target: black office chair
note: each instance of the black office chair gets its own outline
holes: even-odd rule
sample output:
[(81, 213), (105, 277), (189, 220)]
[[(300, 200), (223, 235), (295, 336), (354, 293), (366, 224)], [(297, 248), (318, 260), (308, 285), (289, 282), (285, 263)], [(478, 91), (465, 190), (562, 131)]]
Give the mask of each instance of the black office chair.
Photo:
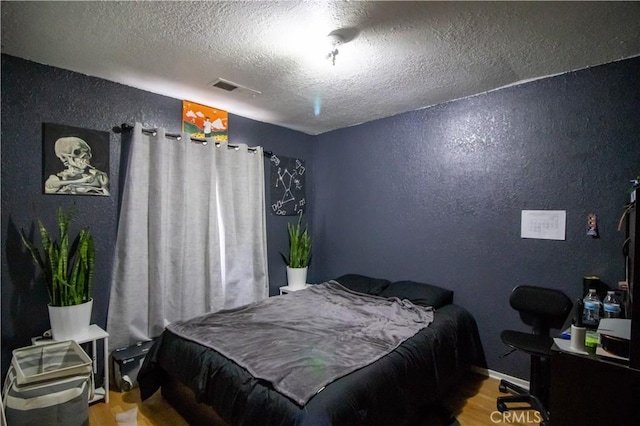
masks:
[[(523, 351), (531, 356), (530, 377), (530, 391), (505, 380), (500, 381), (499, 390), (504, 393), (511, 391), (513, 395), (497, 397), (497, 409), (501, 412), (509, 411), (534, 409), (540, 412), (544, 420), (542, 424), (548, 423), (549, 415), (547, 411), (550, 381), (549, 357), (553, 340), (550, 336), (550, 329), (557, 329), (562, 328), (573, 307), (572, 301), (561, 291), (547, 288), (524, 285), (520, 285), (513, 290), (510, 297), (510, 304), (512, 308), (518, 311), (523, 322), (532, 327), (532, 333), (527, 333), (505, 329), (501, 334), (501, 338), (504, 343), (512, 348), (512, 352), (516, 350)], [(517, 403), (509, 408), (508, 403)]]

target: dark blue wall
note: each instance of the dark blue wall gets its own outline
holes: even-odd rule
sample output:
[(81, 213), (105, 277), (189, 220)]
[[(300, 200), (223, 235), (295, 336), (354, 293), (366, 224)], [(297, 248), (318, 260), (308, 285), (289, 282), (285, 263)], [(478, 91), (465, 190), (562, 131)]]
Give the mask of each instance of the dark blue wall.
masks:
[[(414, 279), (455, 289), (457, 303), (468, 308), (477, 318), (491, 369), (527, 378), (528, 359), (518, 353), (499, 360), (504, 347), (499, 340), (499, 331), (508, 326), (525, 329), (508, 305), (508, 293), (516, 284), (531, 283), (560, 288), (573, 298), (579, 297), (583, 274), (598, 274), (610, 285), (623, 278), (622, 235), (616, 229), (630, 179), (640, 174), (640, 58), (636, 58), (500, 90), (314, 137), (229, 114), (230, 142), (261, 146), (278, 154), (307, 160), (309, 208), (315, 246), (309, 281), (318, 282), (350, 271), (392, 279)], [(78, 204), (77, 225), (91, 223), (100, 255), (93, 321), (105, 326), (112, 252), (115, 240), (120, 135), (111, 134), (112, 197), (78, 197), (41, 195), (41, 122), (52, 122), (102, 130), (127, 122), (180, 130), (181, 101), (129, 87), (2, 55), (2, 364), (3, 376), (13, 348), (30, 344), (29, 337), (48, 329), (46, 295), (41, 288), (31, 288), (32, 264), (20, 246), (17, 229), (30, 227), (36, 217), (50, 218), (58, 205)], [(524, 209), (561, 209), (567, 211), (567, 241), (522, 240), (520, 236), (520, 211)], [(286, 223), (292, 219), (267, 215), (267, 224), (271, 293), (285, 282), (285, 271), (279, 252), (287, 249)], [(598, 215), (601, 239), (586, 237), (586, 215), (593, 212)]]
[[(505, 351), (498, 334), (506, 327), (525, 329), (507, 301), (512, 288), (519, 284), (537, 284), (564, 290), (572, 299), (581, 296), (583, 275), (598, 274), (607, 284), (616, 285), (625, 275), (622, 253), (623, 234), (616, 229), (632, 178), (640, 175), (640, 57), (528, 83), (320, 135), (313, 148), (316, 194), (313, 216), (317, 269), (327, 279), (350, 271), (394, 280), (412, 279), (454, 289), (456, 302), (470, 310), (477, 318), (490, 369), (528, 378), (528, 357), (516, 353), (500, 360), (499, 355)], [(520, 239), (521, 210), (554, 209), (567, 211), (566, 241)], [(601, 239), (586, 236), (587, 215), (597, 213)]]
[[(1, 138), (2, 160), (2, 282), (1, 286), (2, 308), (2, 379), (10, 362), (12, 349), (30, 344), (30, 337), (39, 335), (49, 328), (46, 291), (41, 286), (33, 286), (34, 266), (22, 247), (18, 233), (21, 228), (29, 230), (40, 217), (50, 229), (55, 229), (55, 211), (58, 205), (69, 207), (75, 202), (78, 208), (71, 236), (82, 226), (90, 225), (96, 242), (97, 260), (92, 321), (105, 328), (110, 288), (110, 278), (117, 225), (118, 174), (120, 155), (120, 135), (111, 132), (110, 149), (111, 197), (42, 195), (42, 122), (51, 122), (86, 128), (108, 131), (124, 122), (131, 123), (138, 121), (149, 127), (164, 127), (174, 132), (181, 130), (182, 100), (165, 97), (111, 82), (7, 56), (2, 54), (2, 93)], [(251, 146), (260, 145), (273, 153), (307, 160), (309, 208), (313, 206), (313, 176), (311, 158), (313, 136), (229, 114), (229, 143), (245, 143)], [(286, 283), (286, 269), (278, 252), (287, 250), (286, 223), (293, 219), (267, 214), (267, 225), (271, 294), (278, 294), (278, 286)], [(265, 175), (269, 176), (269, 161), (265, 160)]]

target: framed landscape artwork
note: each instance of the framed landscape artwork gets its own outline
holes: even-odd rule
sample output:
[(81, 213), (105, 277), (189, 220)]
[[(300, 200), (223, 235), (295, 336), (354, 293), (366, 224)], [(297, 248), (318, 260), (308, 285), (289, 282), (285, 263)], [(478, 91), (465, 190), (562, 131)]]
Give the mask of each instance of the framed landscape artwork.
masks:
[(182, 127), (182, 131), (188, 133), (195, 138), (211, 138), (216, 142), (228, 142), (228, 112), (219, 109), (184, 100), (183, 102)]

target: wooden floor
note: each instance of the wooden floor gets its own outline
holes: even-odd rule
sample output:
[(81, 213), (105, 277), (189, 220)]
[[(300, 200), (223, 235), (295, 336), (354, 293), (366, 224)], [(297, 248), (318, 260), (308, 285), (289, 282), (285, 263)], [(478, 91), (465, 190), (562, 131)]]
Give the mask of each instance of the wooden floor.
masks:
[[(444, 401), (443, 405), (453, 413), (461, 426), (486, 425), (500, 425), (529, 426), (538, 424), (539, 414), (533, 411), (522, 411), (511, 417), (505, 417), (500, 413), (496, 411), (496, 398), (501, 395), (498, 389), (498, 380), (471, 373), (458, 390)], [(137, 408), (137, 426), (188, 426), (187, 422), (168, 404), (158, 392), (142, 404), (138, 390), (135, 389), (127, 393), (111, 391), (109, 405), (102, 402), (94, 403), (90, 408), (90, 426), (105, 426), (118, 425), (114, 417), (119, 413)], [(440, 417), (432, 415), (426, 415), (418, 426), (439, 426), (445, 424)], [(134, 425), (130, 423), (125, 426)]]

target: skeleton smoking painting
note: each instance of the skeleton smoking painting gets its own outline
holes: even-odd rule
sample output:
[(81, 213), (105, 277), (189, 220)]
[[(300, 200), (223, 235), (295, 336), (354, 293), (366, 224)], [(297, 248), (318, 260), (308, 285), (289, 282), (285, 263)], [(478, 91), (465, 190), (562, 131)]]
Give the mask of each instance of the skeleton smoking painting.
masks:
[(109, 132), (86, 129), (51, 123), (43, 123), (43, 177), (45, 194), (90, 195), (109, 196)]

